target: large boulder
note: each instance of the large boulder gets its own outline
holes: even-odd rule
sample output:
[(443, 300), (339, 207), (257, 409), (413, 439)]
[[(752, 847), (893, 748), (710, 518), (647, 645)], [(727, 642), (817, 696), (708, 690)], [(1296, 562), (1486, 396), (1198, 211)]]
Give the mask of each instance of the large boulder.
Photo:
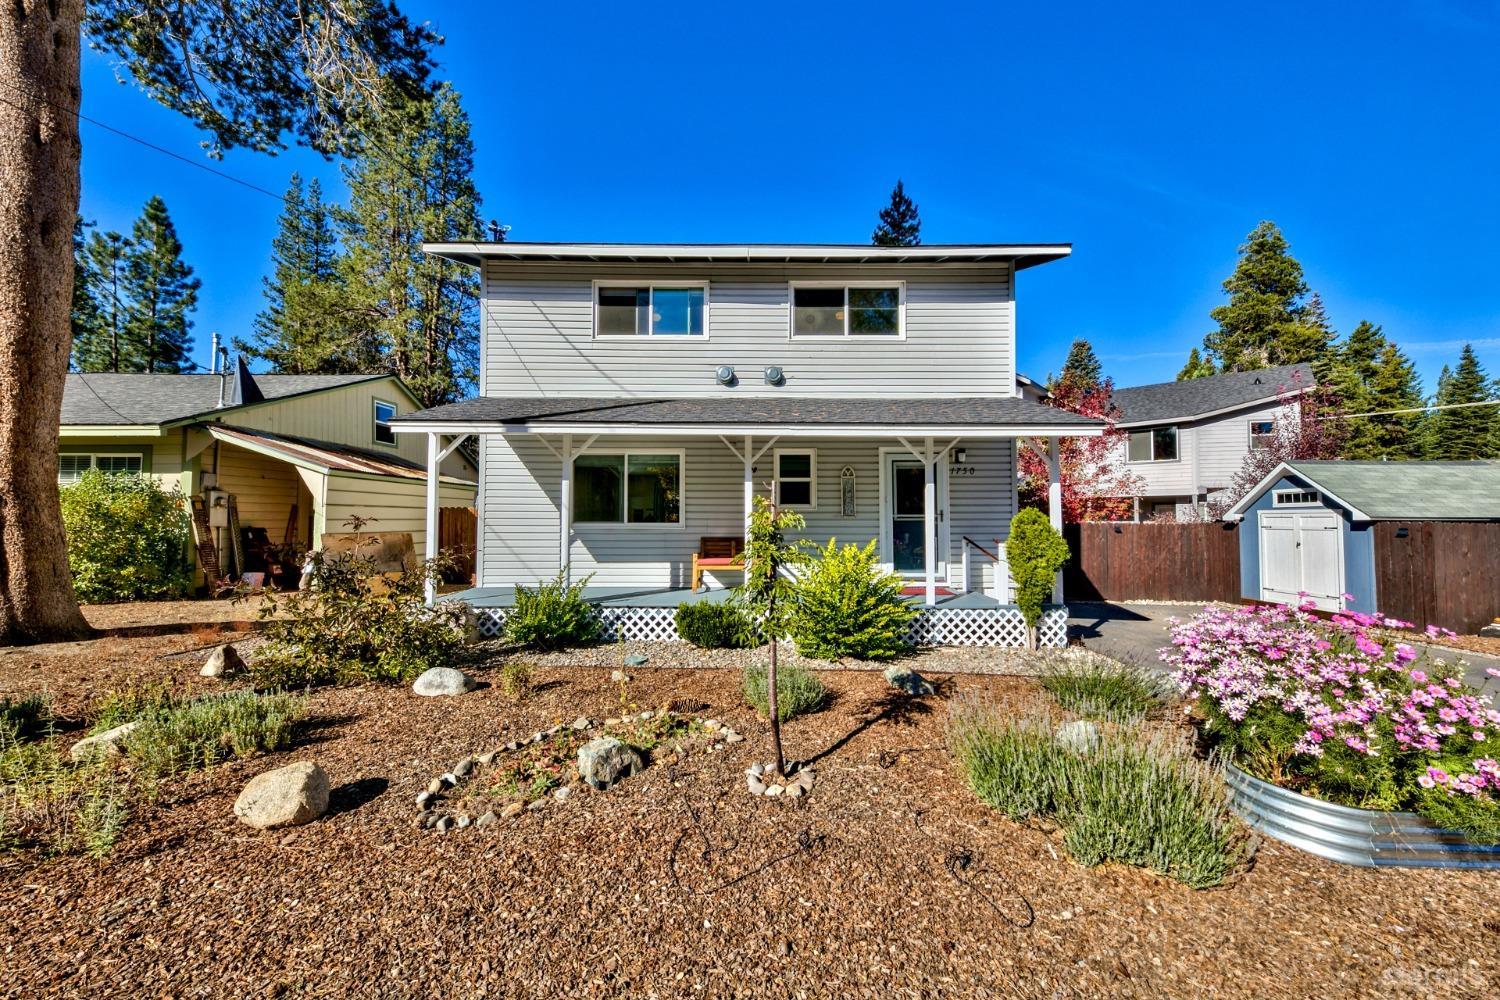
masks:
[(260, 774), (247, 783), (234, 804), (234, 813), (243, 822), (256, 829), (267, 829), (306, 824), (322, 816), (328, 808), (330, 793), (328, 778), (319, 765), (311, 761), (303, 761)]
[(138, 721), (132, 721), (98, 734), (87, 737), (74, 744), (70, 750), (70, 757), (77, 762), (99, 755), (116, 755), (123, 752), (123, 742), (142, 724)]
[(475, 681), (459, 670), (447, 667), (434, 667), (426, 671), (417, 678), (412, 689), (417, 695), (433, 697), (461, 695), (474, 689)]
[(891, 686), (911, 696), (922, 696), (931, 695), (935, 692), (932, 684), (915, 671), (909, 667), (898, 664), (894, 664), (886, 669), (883, 676)]
[(226, 643), (216, 648), (209, 656), (200, 670), (200, 676), (216, 678), (228, 678), (241, 673), (245, 668), (244, 661), (233, 644)]
[(596, 789), (605, 790), (622, 778), (638, 773), (644, 765), (639, 753), (614, 737), (601, 737), (582, 746), (578, 753), (578, 772), (580, 778)]

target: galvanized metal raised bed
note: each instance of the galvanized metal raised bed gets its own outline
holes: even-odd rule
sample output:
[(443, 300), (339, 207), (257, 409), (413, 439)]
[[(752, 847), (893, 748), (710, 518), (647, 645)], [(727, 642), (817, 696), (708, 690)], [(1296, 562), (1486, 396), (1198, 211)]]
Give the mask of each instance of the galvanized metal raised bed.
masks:
[(1422, 867), (1472, 869), (1500, 869), (1500, 847), (1473, 844), (1457, 831), (1443, 830), (1414, 813), (1364, 810), (1320, 801), (1252, 776), (1230, 764), (1224, 771), (1233, 810), (1257, 831), (1318, 856), (1353, 865), (1369, 867)]

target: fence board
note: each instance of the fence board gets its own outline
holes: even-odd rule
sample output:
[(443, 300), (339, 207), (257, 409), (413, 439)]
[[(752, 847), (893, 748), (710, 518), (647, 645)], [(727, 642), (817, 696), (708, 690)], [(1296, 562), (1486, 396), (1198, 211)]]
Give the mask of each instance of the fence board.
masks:
[(1107, 600), (1236, 601), (1240, 600), (1239, 562), (1239, 525), (1231, 523), (1155, 523), (1099, 522), (1065, 526), (1065, 534), (1073, 554), (1064, 574), (1065, 597), (1070, 600)]
[(439, 549), (448, 551), (453, 555), (456, 565), (447, 576), (450, 583), (467, 582), (473, 584), (475, 564), (474, 560), (477, 537), (477, 511), (473, 508), (463, 507), (445, 508), (439, 510)]
[(1383, 522), (1375, 525), (1375, 565), (1378, 602), (1383, 613), (1421, 625), (1434, 624), (1465, 634), (1473, 634), (1500, 614), (1500, 522)]

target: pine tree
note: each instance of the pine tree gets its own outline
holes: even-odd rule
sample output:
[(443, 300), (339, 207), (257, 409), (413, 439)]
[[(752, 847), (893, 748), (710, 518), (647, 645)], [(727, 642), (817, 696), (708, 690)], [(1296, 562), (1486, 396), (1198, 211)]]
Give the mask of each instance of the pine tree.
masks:
[(273, 274), (263, 280), (267, 306), (254, 320), (254, 341), (235, 340), (236, 348), (250, 357), (266, 361), (277, 371), (287, 373), (355, 373), (378, 368), (380, 361), (349, 323), (345, 310), (345, 289), (339, 267), (339, 247), (334, 225), (334, 207), (324, 201), (320, 182), (314, 177), (305, 187), (300, 175), (293, 173), (272, 246)]
[[(1358, 414), (1383, 409), (1374, 395), (1373, 385), (1383, 352), (1389, 343), (1380, 327), (1362, 320), (1342, 344), (1324, 354), (1313, 366), (1318, 383), (1338, 395), (1348, 413)], [(1374, 418), (1354, 416), (1348, 419), (1344, 458), (1355, 459), (1371, 459), (1383, 456), (1381, 427)]]
[(1057, 384), (1066, 383), (1081, 388), (1093, 388), (1100, 384), (1102, 377), (1102, 367), (1090, 343), (1084, 339), (1074, 339), (1060, 376), (1050, 388), (1055, 389)]
[(72, 296), (72, 348), (70, 358), (70, 370), (85, 371), (90, 359), (97, 357), (101, 341), (104, 319), (95, 298), (97, 277), (90, 266), (85, 252), (87, 245), (85, 231), (92, 225), (79, 216), (75, 221), (73, 234), (74, 280)]
[[(128, 283), (126, 274), (128, 259), (132, 249), (129, 239), (115, 231), (101, 233), (96, 230), (90, 234), (79, 250), (74, 289), (74, 330), (73, 365), (81, 372), (127, 372), (140, 370), (141, 358), (130, 339), (128, 331)], [(85, 310), (88, 315), (80, 328), (79, 294), (87, 296), (89, 303)]]
[(383, 358), (385, 367), (405, 380), (425, 406), (437, 405), (465, 395), (477, 379), (479, 278), (473, 269), (422, 253), (421, 243), (482, 240), (481, 200), (473, 182), (473, 147), (468, 120), (456, 91), (444, 84), (429, 99), (391, 103), (387, 110), (367, 123), (364, 150), (344, 169), (351, 201), (338, 215), (345, 254), (340, 260), (349, 312), (357, 319), (362, 356)]
[(1425, 416), (1422, 412), (1387, 413), (1396, 410), (1420, 410), (1424, 403), (1420, 380), (1414, 364), (1394, 343), (1387, 343), (1381, 352), (1380, 359), (1369, 384), (1371, 411), (1387, 415), (1370, 418), (1378, 429), (1376, 453), (1370, 457), (1393, 459), (1414, 459), (1421, 456), (1422, 433)]
[(1204, 337), (1205, 354), (1222, 371), (1247, 371), (1270, 366), (1314, 361), (1329, 348), (1334, 335), (1319, 300), (1304, 305), (1308, 290), (1300, 263), (1289, 252), (1289, 244), (1273, 222), (1260, 222), (1239, 249), (1240, 258), (1232, 275), (1222, 284), (1230, 302), (1210, 311), (1219, 328)]
[(1204, 358), (1197, 347), (1193, 347), (1190, 352), (1187, 362), (1177, 375), (1176, 381), (1184, 381), (1211, 376), (1218, 373), (1213, 362)]
[(164, 201), (157, 195), (147, 201), (132, 229), (131, 245), (126, 257), (125, 274), (130, 300), (126, 325), (127, 336), (137, 354), (137, 369), (149, 372), (180, 372), (192, 368), (187, 356), (190, 345), (191, 312), (195, 309), (200, 282), (182, 259), (182, 247)]
[(1445, 368), (1435, 400), (1438, 407), (1451, 407), (1437, 410), (1432, 414), (1427, 458), (1458, 461), (1491, 458), (1496, 406), (1462, 406), (1492, 399), (1492, 385), (1470, 344), (1464, 344), (1458, 364), (1451, 373)]
[(920, 232), (921, 224), (918, 206), (905, 194), (903, 181), (898, 179), (891, 193), (889, 205), (879, 211), (879, 222), (872, 235), (872, 244), (882, 246), (916, 246), (921, 244)]

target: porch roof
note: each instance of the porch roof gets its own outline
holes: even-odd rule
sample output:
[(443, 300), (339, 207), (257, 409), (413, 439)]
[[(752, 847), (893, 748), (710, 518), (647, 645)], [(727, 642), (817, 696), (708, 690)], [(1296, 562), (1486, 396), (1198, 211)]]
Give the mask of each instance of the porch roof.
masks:
[(479, 397), (400, 416), (391, 421), (397, 431), (453, 433), (637, 433), (645, 431), (706, 435), (774, 432), (778, 434), (808, 436), (833, 433), (851, 436), (950, 434), (968, 437), (1093, 436), (1102, 433), (1104, 422), (1014, 396), (930, 398), (826, 398), (790, 395), (773, 397), (723, 396), (671, 398)]

